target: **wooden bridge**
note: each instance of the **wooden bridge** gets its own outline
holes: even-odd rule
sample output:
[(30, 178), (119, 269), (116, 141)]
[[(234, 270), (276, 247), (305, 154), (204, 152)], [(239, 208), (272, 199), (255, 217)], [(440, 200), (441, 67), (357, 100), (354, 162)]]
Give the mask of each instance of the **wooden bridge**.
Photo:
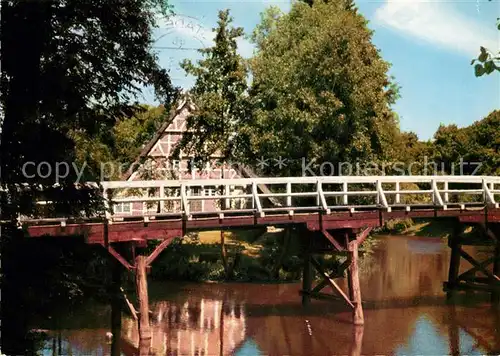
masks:
[[(321, 292), (325, 287), (329, 287), (352, 307), (354, 324), (364, 324), (358, 273), (358, 247), (375, 227), (381, 226), (388, 220), (402, 218), (454, 218), (457, 227), (448, 242), (452, 250), (449, 278), (444, 290), (451, 293), (460, 290), (483, 290), (491, 292), (497, 301), (500, 288), (500, 177), (476, 176), (357, 176), (353, 177), (305, 177), (144, 181), (122, 181), (102, 182), (100, 186), (106, 209), (102, 216), (80, 217), (56, 217), (47, 215), (41, 218), (19, 217), (19, 223), (29, 237), (52, 236), (84, 236), (86, 243), (101, 244), (127, 269), (135, 272), (139, 302), (139, 323), (140, 337), (145, 340), (151, 337), (146, 276), (147, 268), (174, 238), (183, 236), (189, 231), (238, 229), (265, 226), (277, 226), (300, 229), (305, 243), (302, 298), (304, 304), (308, 304), (311, 298), (330, 296)], [(313, 256), (319, 253), (339, 254), (347, 257), (337, 270), (328, 274)], [(484, 261), (477, 261), (460, 248), (467, 244), (492, 245), (492, 256)], [(119, 204), (142, 204), (143, 208), (140, 213), (129, 214), (125, 209), (112, 209)], [(163, 240), (149, 256), (140, 249), (146, 246), (147, 240)], [(475, 225), (480, 233), (473, 238), (464, 233), (464, 225)], [(347, 270), (348, 291), (344, 292), (334, 280), (343, 277)], [(471, 264), (472, 268), (459, 275), (461, 257)], [(313, 288), (314, 268), (323, 280)], [(125, 246), (130, 247), (129, 260), (124, 256)], [(40, 205), (50, 207), (51, 201), (39, 201)], [(207, 187), (215, 193), (207, 196)], [(99, 188), (96, 183), (87, 184)]]

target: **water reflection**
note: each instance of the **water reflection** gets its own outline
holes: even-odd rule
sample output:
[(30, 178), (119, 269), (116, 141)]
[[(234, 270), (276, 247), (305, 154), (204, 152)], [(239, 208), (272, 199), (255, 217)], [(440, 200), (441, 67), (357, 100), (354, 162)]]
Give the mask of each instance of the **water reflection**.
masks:
[[(221, 300), (202, 298), (191, 298), (181, 303), (162, 301), (152, 304), (153, 315), (152, 320), (152, 337), (151, 344), (152, 352), (159, 355), (230, 355), (240, 345), (245, 341), (246, 325), (245, 315), (242, 303), (237, 303), (233, 300)], [(123, 322), (122, 334), (129, 343), (138, 344), (139, 336), (136, 324), (132, 319), (126, 318)]]
[[(300, 284), (263, 285), (253, 284), (183, 284), (165, 283), (151, 288), (152, 330), (151, 354), (162, 355), (314, 355), (337, 354), (349, 355), (392, 354), (400, 355), (417, 354), (474, 354), (497, 353), (500, 349), (500, 312), (491, 308), (480, 295), (468, 295), (466, 299), (457, 300), (455, 305), (448, 305), (442, 291), (442, 284), (447, 278), (449, 252), (445, 242), (437, 239), (391, 237), (382, 239), (374, 254), (365, 260), (361, 269), (361, 284), (365, 308), (365, 327), (351, 326), (351, 311), (341, 303), (314, 300), (310, 308), (302, 309), (298, 293)], [(52, 333), (45, 346), (44, 355), (108, 355), (111, 349), (105, 336), (110, 324), (105, 319), (89, 321), (94, 313), (106, 314), (95, 309), (82, 311), (81, 320), (74, 328)], [(136, 322), (124, 315), (122, 319), (121, 355), (137, 355), (140, 350)], [(80, 325), (90, 325), (86, 330)]]

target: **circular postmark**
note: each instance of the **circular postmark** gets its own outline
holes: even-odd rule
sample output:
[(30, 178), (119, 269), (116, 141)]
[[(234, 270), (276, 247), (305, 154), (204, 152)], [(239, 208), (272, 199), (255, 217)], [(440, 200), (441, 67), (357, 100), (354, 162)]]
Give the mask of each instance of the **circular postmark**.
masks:
[(211, 39), (209, 37), (212, 31), (204, 27), (202, 20), (192, 16), (182, 15), (177, 14), (164, 19), (159, 29), (156, 41), (157, 46), (166, 47), (170, 47), (171, 49), (188, 50), (192, 49), (193, 50), (207, 47)]

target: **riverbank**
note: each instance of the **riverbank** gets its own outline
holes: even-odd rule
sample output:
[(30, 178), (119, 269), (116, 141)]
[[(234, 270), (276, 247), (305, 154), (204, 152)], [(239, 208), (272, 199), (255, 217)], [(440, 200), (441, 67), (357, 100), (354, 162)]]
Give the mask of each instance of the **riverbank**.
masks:
[[(212, 231), (189, 235), (172, 243), (155, 262), (151, 274), (152, 280), (214, 281), (265, 282), (283, 282), (300, 281), (302, 273), (302, 253), (304, 240), (300, 238), (298, 231), (274, 228), (243, 231), (225, 232), (222, 237), (220, 231)], [(316, 256), (326, 270), (333, 270), (341, 264), (340, 257), (328, 255)], [(363, 245), (360, 254), (365, 255), (371, 252), (376, 243), (376, 239), (367, 239)]]
[(405, 219), (398, 219), (387, 221), (384, 226), (375, 230), (374, 235), (389, 235), (412, 236), (422, 237), (443, 238), (449, 237), (453, 232), (455, 221), (454, 219), (427, 219), (423, 218), (419, 219), (414, 219), (409, 218)]
[[(222, 237), (220, 231), (210, 231), (191, 234), (175, 241), (162, 253), (154, 264), (151, 274), (153, 280), (161, 281), (166, 280), (189, 281), (228, 281), (251, 282), (288, 282), (300, 280), (302, 271), (301, 252), (303, 248), (300, 237), (296, 231), (292, 230), (287, 234), (285, 229), (269, 227), (269, 228), (235, 231), (225, 231)], [(370, 254), (377, 243), (376, 236), (394, 235), (439, 238), (445, 239), (453, 232), (454, 220), (450, 219), (399, 219), (389, 221), (382, 227), (375, 230), (362, 246), (362, 255), (366, 256)], [(340, 264), (339, 259), (331, 256), (320, 256), (321, 261), (326, 269), (334, 269)]]

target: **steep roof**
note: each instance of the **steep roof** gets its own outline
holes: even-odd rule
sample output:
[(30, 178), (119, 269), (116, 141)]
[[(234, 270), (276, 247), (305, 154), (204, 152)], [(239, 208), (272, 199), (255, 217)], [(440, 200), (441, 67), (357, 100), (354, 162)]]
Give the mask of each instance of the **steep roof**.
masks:
[[(181, 114), (184, 109), (187, 109), (192, 112), (195, 108), (189, 95), (187, 94), (183, 94), (178, 105), (172, 109), (168, 117), (155, 133), (151, 140), (147, 143), (133, 163), (127, 171), (121, 178), (123, 180), (129, 180), (137, 169), (138, 169), (156, 144), (163, 136), (168, 127), (170, 126), (177, 116)], [(253, 178), (257, 176), (250, 167), (241, 164), (237, 164), (232, 166), (239, 176), (247, 178)], [(282, 204), (277, 198), (268, 197), (267, 200), (271, 202), (272, 205), (277, 206), (282, 206)], [(270, 194), (271, 192), (266, 185), (258, 185), (258, 188), (265, 194)]]
[(174, 120), (184, 109), (193, 110), (194, 107), (188, 95), (183, 95), (178, 105), (172, 108), (168, 117), (162, 125), (157, 130), (152, 138), (144, 147), (133, 163), (127, 171), (121, 178), (123, 180), (128, 180), (143, 161), (148, 155), (157, 142), (161, 139), (163, 135), (166, 130)]

